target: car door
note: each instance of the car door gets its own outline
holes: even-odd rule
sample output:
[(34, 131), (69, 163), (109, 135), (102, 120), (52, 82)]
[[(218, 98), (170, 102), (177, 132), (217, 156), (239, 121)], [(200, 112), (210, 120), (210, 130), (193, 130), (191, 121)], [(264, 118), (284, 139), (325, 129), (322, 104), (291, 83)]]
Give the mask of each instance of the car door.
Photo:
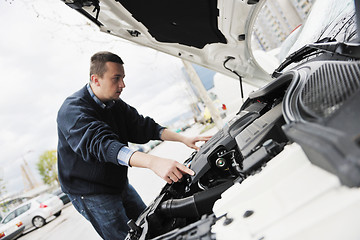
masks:
[(17, 229), (17, 228), (14, 222), (16, 217), (15, 211), (12, 211), (4, 218), (0, 225), (1, 226), (0, 233), (0, 238), (3, 239), (4, 235), (5, 237), (14, 233)]
[(16, 217), (17, 217), (22, 221), (25, 226), (26, 230), (27, 229), (31, 226), (32, 226), (31, 218), (29, 208), (30, 210), (31, 204), (32, 203), (28, 203), (28, 204), (22, 206), (16, 209), (15, 212)]
[(2, 224), (5, 224), (9, 222), (15, 218), (16, 217), (15, 212), (15, 210), (11, 212), (3, 219)]

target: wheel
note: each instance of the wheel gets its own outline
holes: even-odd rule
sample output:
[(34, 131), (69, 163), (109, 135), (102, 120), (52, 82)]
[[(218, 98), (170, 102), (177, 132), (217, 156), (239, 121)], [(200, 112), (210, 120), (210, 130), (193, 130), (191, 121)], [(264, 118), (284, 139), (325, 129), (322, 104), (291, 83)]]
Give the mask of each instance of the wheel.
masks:
[(45, 223), (45, 219), (40, 216), (35, 216), (32, 221), (33, 225), (37, 228), (38, 228), (42, 227)]
[(61, 210), (53, 215), (55, 216), (56, 217), (57, 217), (61, 215)]

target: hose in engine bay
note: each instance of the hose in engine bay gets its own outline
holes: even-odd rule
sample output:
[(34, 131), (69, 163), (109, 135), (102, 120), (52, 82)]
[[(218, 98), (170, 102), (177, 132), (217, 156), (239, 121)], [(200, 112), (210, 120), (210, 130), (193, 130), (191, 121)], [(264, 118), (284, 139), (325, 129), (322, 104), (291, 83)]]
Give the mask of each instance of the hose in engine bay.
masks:
[(164, 202), (160, 204), (158, 211), (163, 214), (169, 217), (199, 217), (204, 214), (208, 214), (212, 213), (212, 208), (216, 200), (218, 200), (223, 192), (227, 189), (233, 185), (233, 181), (229, 181), (222, 184), (205, 191), (199, 192), (191, 196), (185, 198), (179, 199), (171, 199)]

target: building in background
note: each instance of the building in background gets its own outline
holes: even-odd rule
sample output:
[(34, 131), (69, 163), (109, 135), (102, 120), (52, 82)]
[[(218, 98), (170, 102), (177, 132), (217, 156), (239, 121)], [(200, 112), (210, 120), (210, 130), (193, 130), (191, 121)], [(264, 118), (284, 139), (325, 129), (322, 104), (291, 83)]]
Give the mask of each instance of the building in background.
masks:
[(305, 19), (307, 16), (311, 8), (311, 7), (315, 0), (291, 0), (292, 5), (295, 7), (298, 13), (301, 17), (303, 19)]
[(254, 28), (252, 39), (252, 45), (253, 49), (260, 49), (264, 51), (268, 51), (277, 48), (295, 28), (302, 24), (306, 18), (315, 0), (268, 0), (264, 5), (255, 23)]

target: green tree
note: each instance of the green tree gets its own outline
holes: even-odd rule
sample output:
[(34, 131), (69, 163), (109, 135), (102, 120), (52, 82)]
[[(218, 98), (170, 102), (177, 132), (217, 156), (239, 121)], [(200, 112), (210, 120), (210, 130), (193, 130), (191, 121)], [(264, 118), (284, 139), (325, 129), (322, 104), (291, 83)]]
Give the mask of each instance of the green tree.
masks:
[[(0, 177), (0, 199), (3, 199), (3, 196), (2, 195), (6, 193), (6, 189), (5, 180), (4, 182), (3, 178)], [(5, 202), (0, 202), (0, 209), (3, 210), (1, 211), (5, 213), (8, 209), (7, 210)]]
[(57, 154), (56, 150), (48, 150), (43, 153), (39, 158), (39, 160), (37, 164), (37, 168), (41, 176), (44, 183), (50, 185), (52, 185), (56, 183), (59, 184), (58, 180), (57, 165)]
[(0, 177), (0, 196), (6, 192), (6, 188), (4, 180)]

